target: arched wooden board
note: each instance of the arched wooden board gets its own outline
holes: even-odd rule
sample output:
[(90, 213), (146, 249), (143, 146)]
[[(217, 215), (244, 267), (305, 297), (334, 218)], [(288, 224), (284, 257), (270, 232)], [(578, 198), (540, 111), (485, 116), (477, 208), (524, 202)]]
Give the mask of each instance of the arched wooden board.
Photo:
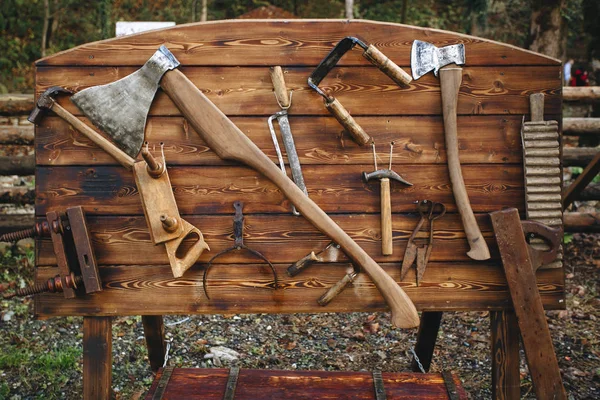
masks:
[[(510, 303), (487, 213), (509, 206), (524, 212), (523, 174), (520, 129), (523, 115), (528, 118), (530, 93), (546, 93), (546, 119), (561, 119), (561, 74), (559, 61), (509, 45), (445, 31), (371, 21), (317, 20), (263, 21), (239, 20), (193, 24), (86, 44), (37, 61), (36, 94), (56, 84), (75, 91), (120, 79), (139, 68), (160, 45), (166, 45), (182, 63), (181, 69), (273, 162), (277, 161), (266, 123), (267, 116), (278, 111), (267, 67), (282, 64), (288, 88), (294, 90), (290, 121), (310, 196), (397, 280), (406, 243), (418, 219), (413, 201), (425, 198), (445, 203), (449, 213), (436, 224), (435, 245), (423, 284), (416, 288), (412, 270), (401, 285), (421, 310), (503, 309)], [(163, 141), (176, 200), (183, 217), (202, 230), (212, 252), (204, 253), (195, 267), (179, 281), (170, 279), (164, 247), (152, 246), (132, 175), (58, 117), (49, 115), (36, 130), (36, 215), (41, 219), (46, 212), (81, 204), (86, 212), (105, 287), (102, 293), (76, 300), (63, 300), (60, 295), (44, 295), (35, 299), (38, 316), (242, 312), (313, 312), (383, 310), (384, 303), (367, 276), (361, 276), (356, 285), (325, 309), (317, 305), (316, 298), (339, 278), (348, 264), (317, 265), (293, 280), (284, 276), (288, 264), (326, 245), (329, 241), (302, 217), (292, 217), (288, 200), (265, 178), (245, 166), (219, 159), (185, 121), (168, 97), (159, 90), (152, 106), (145, 134), (155, 152)], [(385, 257), (380, 252), (379, 185), (363, 183), (360, 173), (373, 169), (370, 149), (358, 147), (324, 108), (321, 98), (306, 85), (307, 76), (342, 37), (356, 36), (382, 50), (392, 60), (410, 72), (410, 48), (415, 38), (441, 46), (464, 42), (467, 52), (458, 108), (460, 155), (469, 197), (493, 257), (489, 262), (472, 262), (465, 254), (468, 248), (453, 198), (447, 171), (438, 77), (429, 74), (401, 89), (361, 57), (359, 50), (347, 53), (336, 68), (321, 84), (343, 103), (378, 144), (378, 163), (387, 164), (389, 142), (396, 141), (393, 169), (415, 184), (411, 187), (392, 184), (394, 255)], [(233, 200), (245, 201), (246, 243), (274, 261), (284, 286), (276, 292), (251, 286), (268, 286), (270, 282), (252, 258), (240, 251), (224, 258), (210, 276), (215, 302), (208, 302), (200, 292), (202, 266), (214, 254), (232, 244)], [(562, 270), (538, 272), (538, 283), (546, 308), (563, 308), (564, 288)], [(54, 274), (55, 261), (50, 242), (41, 239), (37, 247), (38, 279), (45, 279)], [(89, 124), (65, 96), (58, 102)]]

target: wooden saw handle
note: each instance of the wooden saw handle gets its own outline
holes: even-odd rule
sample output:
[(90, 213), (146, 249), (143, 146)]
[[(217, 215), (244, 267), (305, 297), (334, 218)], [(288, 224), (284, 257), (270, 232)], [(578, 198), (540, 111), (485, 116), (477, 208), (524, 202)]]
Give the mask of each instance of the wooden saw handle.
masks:
[(344, 106), (336, 99), (332, 97), (330, 100), (325, 100), (325, 105), (327, 109), (349, 133), (357, 144), (363, 146), (371, 141), (371, 138), (355, 120)]
[(445, 67), (440, 70), (440, 79), (444, 126), (446, 148), (449, 172), (454, 197), (459, 211), (470, 249), (467, 255), (473, 259), (478, 260), (486, 260), (490, 258), (489, 249), (482, 235), (472, 210), (464, 182), (459, 157), (459, 150), (457, 132), (457, 109), (458, 95), (462, 79), (462, 68), (454, 66)]
[(341, 247), (348, 257), (368, 274), (381, 293), (391, 310), (393, 325), (403, 328), (409, 328), (419, 326), (418, 312), (411, 300), (395, 281), (325, 213), (308, 197), (235, 125), (179, 70), (173, 70), (164, 74), (160, 85), (191, 125), (207, 144), (220, 158), (242, 162), (261, 173), (275, 184), (287, 198), (291, 201), (307, 220)]
[(393, 254), (393, 245), (391, 205), (390, 190), (390, 183), (389, 178), (382, 178), (380, 181), (380, 197), (381, 219), (382, 255), (389, 255)]
[(367, 49), (364, 51), (363, 56), (400, 86), (403, 87), (408, 86), (412, 80), (411, 76), (392, 61), (373, 45), (369, 45)]

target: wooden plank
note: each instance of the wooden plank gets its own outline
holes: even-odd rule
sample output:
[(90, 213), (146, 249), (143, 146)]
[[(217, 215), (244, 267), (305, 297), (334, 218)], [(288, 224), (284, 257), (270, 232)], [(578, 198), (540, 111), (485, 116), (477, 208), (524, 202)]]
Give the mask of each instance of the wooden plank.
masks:
[[(318, 252), (328, 244), (329, 239), (319, 232), (305, 219), (289, 215), (256, 215), (246, 214), (244, 243), (248, 246), (264, 254), (271, 262), (291, 264), (313, 251)], [(164, 247), (153, 245), (143, 216), (131, 217), (97, 217), (88, 214), (87, 219), (98, 264), (167, 264), (168, 260)], [(393, 214), (394, 255), (386, 256), (381, 255), (380, 232), (380, 216), (376, 214), (364, 215), (346, 214), (332, 215), (335, 222), (351, 236), (371, 257), (380, 262), (398, 262), (402, 260), (407, 241), (418, 221), (419, 214)], [(458, 214), (447, 214), (435, 223), (434, 248), (431, 254), (431, 261), (469, 261), (466, 253), (469, 249)], [(200, 229), (211, 250), (203, 253), (198, 262), (205, 263), (215, 254), (233, 245), (233, 228), (232, 216), (196, 215), (184, 218)], [(54, 264), (55, 260), (50, 240), (38, 240), (39, 264)], [(253, 263), (257, 260), (245, 251), (236, 251), (214, 261), (218, 263)], [(480, 213), (477, 217), (480, 226), (491, 247), (492, 257), (498, 257), (488, 216)], [(421, 232), (417, 237), (418, 242), (428, 236), (428, 232)]]
[[(254, 170), (244, 166), (210, 167), (170, 167), (169, 173), (180, 214), (232, 213), (232, 202), (242, 199), (246, 203), (246, 213), (289, 213), (290, 205), (275, 185)], [(142, 214), (141, 201), (131, 173), (120, 167), (38, 167), (36, 183), (36, 214), (42, 214), (52, 208), (82, 205), (88, 214)], [(327, 213), (380, 213), (379, 185), (364, 183), (361, 172), (374, 170), (372, 165), (348, 165), (341, 168), (324, 168), (314, 165), (307, 165), (302, 168), (310, 197)], [(474, 212), (487, 212), (510, 206), (522, 209), (524, 205), (522, 169), (520, 165), (481, 165), (464, 165), (463, 174)], [(414, 185), (410, 187), (399, 184), (391, 184), (392, 212), (415, 212), (414, 200), (427, 199), (444, 203), (450, 212), (455, 212), (456, 208), (449, 182), (447, 167), (443, 165), (406, 165), (396, 169), (407, 180)]]
[[(370, 400), (374, 398), (373, 377), (371, 372), (321, 371), (288, 371), (240, 369), (235, 394), (235, 400), (281, 399), (285, 398), (313, 400), (322, 399), (359, 399)], [(229, 373), (229, 369), (175, 368), (164, 393), (164, 399), (223, 399)], [(449, 399), (442, 374), (384, 373), (381, 378), (388, 399), (407, 399), (432, 400)], [(457, 387), (456, 399), (468, 399), (458, 377), (452, 375)], [(157, 375), (146, 399), (152, 399), (163, 371)]]
[(112, 390), (111, 386), (112, 378), (112, 341), (111, 316), (88, 316), (84, 318), (83, 329), (84, 333), (83, 344), (83, 398), (86, 400), (109, 400), (112, 396)]
[[(347, 36), (356, 36), (378, 47), (392, 60), (402, 66), (410, 64), (410, 49), (414, 39), (427, 41), (437, 46), (444, 46), (457, 43), (466, 43), (468, 65), (553, 65), (559, 68), (560, 61), (517, 47), (476, 37), (440, 30), (388, 23), (360, 20), (305, 20), (228, 20), (186, 25), (168, 29), (86, 44), (37, 61), (37, 67), (48, 65), (142, 65), (160, 45), (166, 45), (183, 65), (258, 65), (263, 66), (282, 65), (317, 65), (331, 50), (338, 41)], [(352, 52), (342, 59), (343, 64), (366, 64), (359, 50)]]
[(564, 166), (576, 166), (585, 167), (589, 165), (595, 159), (597, 154), (600, 154), (599, 150), (595, 148), (579, 147), (564, 147), (563, 150), (563, 155), (562, 160)]
[(35, 170), (35, 156), (31, 155), (20, 155), (18, 156), (0, 156), (0, 175), (33, 175)]
[(567, 189), (563, 191), (562, 201), (563, 203), (563, 211), (573, 202), (576, 195), (584, 189), (594, 178), (600, 171), (600, 151), (595, 155), (593, 160), (589, 163), (581, 174), (577, 178), (574, 182), (569, 185)]
[[(561, 114), (561, 83), (556, 67), (467, 67), (463, 69), (463, 78), (458, 101), (458, 115), (487, 114), (529, 114), (528, 94), (540, 92), (546, 94), (546, 113)], [(373, 66), (343, 67), (335, 70), (335, 74), (323, 80), (319, 87), (333, 95), (344, 105), (353, 116), (366, 115), (432, 115), (441, 114), (440, 86), (439, 79), (432, 74), (428, 74), (410, 84), (409, 88), (401, 88)], [(260, 68), (241, 66), (236, 68), (222, 67), (184, 67), (180, 69), (219, 109), (229, 116), (271, 115), (277, 107), (268, 68)], [(137, 69), (126, 67), (62, 68), (45, 67), (38, 68), (36, 92), (41, 93), (50, 86), (57, 85), (76, 91), (92, 86), (109, 83), (128, 75)], [(291, 115), (329, 115), (320, 96), (307, 86), (307, 79), (313, 68), (294, 67), (287, 69), (286, 82), (288, 89), (294, 91), (292, 106), (289, 111)], [(156, 116), (180, 115), (179, 111), (172, 102), (163, 92), (159, 91), (152, 104), (149, 115)], [(78, 108), (68, 100), (68, 96), (61, 96), (57, 101), (74, 115), (82, 115)], [(536, 80), (530, 79), (535, 74)]]
[(576, 136), (583, 135), (600, 135), (600, 118), (563, 118), (563, 135), (572, 135)]
[(28, 114), (33, 109), (34, 103), (34, 97), (30, 94), (17, 94), (14, 93), (10, 94), (0, 94), (0, 115), (11, 115)]
[[(388, 156), (385, 148), (391, 141), (395, 142), (393, 165), (434, 163), (446, 164), (442, 116), (387, 116), (383, 117), (356, 117), (357, 122), (374, 137), (380, 151), (378, 162), (387, 164)], [(461, 161), (463, 165), (477, 163), (509, 163), (518, 164), (522, 162), (522, 155), (520, 135), (522, 116), (462, 116), (458, 118)], [(301, 165), (317, 164), (322, 165), (372, 164), (372, 155), (369, 150), (353, 144), (333, 117), (292, 116), (290, 122)], [(118, 165), (115, 160), (73, 129), (60, 118), (49, 116), (36, 129), (36, 161), (38, 165)], [(158, 143), (165, 142), (164, 152), (169, 165), (227, 165), (232, 164), (219, 158), (181, 117), (149, 117), (144, 134), (153, 152), (159, 151)], [(277, 158), (265, 117), (233, 117), (232, 121), (266, 154), (276, 163)], [(89, 120), (81, 119), (91, 126)], [(471, 140), (475, 134), (478, 140)]]
[[(61, 294), (43, 294), (36, 297), (35, 312), (38, 317), (69, 315), (128, 315), (153, 314), (159, 315), (176, 314), (264, 313), (370, 312), (388, 309), (382, 296), (366, 274), (359, 274), (353, 283), (326, 307), (319, 306), (316, 301), (326, 289), (338, 281), (351, 266), (345, 263), (314, 265), (308, 270), (293, 278), (288, 277), (285, 271), (289, 264), (275, 264), (281, 289), (272, 290), (273, 276), (264, 264), (252, 264), (240, 265), (232, 263), (212, 267), (208, 280), (211, 301), (202, 296), (202, 282), (203, 268), (193, 267), (181, 278), (173, 278), (169, 265), (101, 266), (100, 271), (104, 289), (101, 293), (65, 300)], [(430, 262), (420, 286), (416, 287), (414, 270), (409, 271), (404, 281), (400, 283), (400, 267), (398, 263), (379, 263), (384, 269), (406, 292), (421, 311), (498, 310), (512, 307), (504, 273), (498, 263), (446, 263)], [(564, 275), (562, 269), (548, 269), (537, 272), (537, 284), (546, 309), (564, 309)], [(39, 267), (37, 277), (38, 282), (55, 275), (56, 267)]]
[(31, 123), (26, 125), (0, 125), (0, 144), (8, 144), (29, 145), (33, 144), (34, 140), (34, 127)]
[(532, 257), (522, 229), (518, 212), (514, 208), (501, 211), (490, 214), (498, 244), (518, 324), (529, 369), (534, 386), (537, 399), (567, 399), (560, 372), (541, 298), (537, 285), (535, 270), (532, 264)]
[(0, 187), (0, 204), (33, 204), (35, 201), (35, 191), (31, 187), (23, 186), (14, 186), (10, 187)]
[(512, 400), (520, 398), (520, 373), (519, 332), (516, 317), (513, 310), (507, 310), (501, 311), (494, 311), (490, 312), (490, 320), (492, 360), (492, 395), (494, 400)]
[(593, 212), (589, 213), (569, 212), (564, 213), (564, 228), (565, 232), (589, 232), (587, 233), (596, 232), (600, 232), (600, 213)]
[(24, 229), (29, 229), (33, 227), (35, 221), (33, 213), (27, 213), (25, 214), (0, 214), (0, 234), (11, 232)]
[(148, 352), (148, 356), (152, 371), (156, 372), (163, 366), (166, 350), (163, 316), (155, 316), (143, 315), (142, 320), (146, 345)]
[(596, 86), (591, 86), (587, 87), (563, 87), (563, 97), (564, 101), (571, 102), (581, 101), (586, 102), (594, 102), (600, 100), (600, 87)]

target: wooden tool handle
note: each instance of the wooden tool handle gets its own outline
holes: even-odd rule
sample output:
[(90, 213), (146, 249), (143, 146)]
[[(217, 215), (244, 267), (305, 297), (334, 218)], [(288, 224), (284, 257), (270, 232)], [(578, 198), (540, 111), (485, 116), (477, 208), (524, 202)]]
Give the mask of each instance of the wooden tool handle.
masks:
[(117, 161), (127, 169), (132, 170), (135, 160), (122, 151), (107, 139), (91, 128), (57, 103), (55, 102), (52, 106), (52, 111), (58, 116), (70, 124), (79, 132), (85, 136), (113, 157)]
[(478, 226), (470, 204), (463, 177), (459, 157), (459, 150), (457, 132), (457, 109), (458, 95), (462, 79), (462, 68), (458, 67), (445, 67), (440, 70), (440, 78), (445, 137), (447, 155), (449, 172), (454, 197), (459, 211), (470, 248), (470, 251), (466, 254), (473, 259), (478, 260), (486, 260), (490, 258), (489, 250)]
[(380, 190), (381, 226), (382, 248), (382, 255), (391, 255), (393, 252), (393, 244), (391, 207), (390, 188), (390, 182), (388, 178), (382, 178), (380, 181)]
[(345, 275), (342, 279), (337, 282), (322, 295), (317, 301), (318, 305), (325, 306), (328, 304), (338, 295), (353, 281), (355, 276), (353, 273), (350, 273)]
[(161, 82), (161, 86), (196, 131), (219, 157), (244, 163), (261, 173), (275, 184), (281, 191), (296, 207), (308, 221), (339, 245), (349, 258), (367, 272), (391, 309), (393, 325), (404, 328), (416, 327), (419, 323), (418, 313), (411, 300), (395, 281), (324, 212), (308, 197), (241, 131), (179, 70), (172, 70), (165, 74)]
[(291, 265), (287, 268), (287, 272), (290, 277), (293, 277), (300, 273), (301, 271), (310, 265), (314, 262), (318, 260), (314, 252), (311, 253)]
[[(164, 243), (171, 267), (174, 278), (180, 278), (198, 259), (204, 250), (210, 250), (208, 245), (204, 240), (203, 236), (200, 230), (183, 219), (181, 219), (184, 231), (184, 234), (173, 240)], [(178, 253), (185, 238), (190, 238), (194, 240), (194, 244), (189, 248), (185, 252), (181, 257)]]
[(284, 109), (290, 107), (290, 100), (289, 93), (286, 87), (282, 68), (280, 66), (270, 67), (270, 75), (274, 88), (274, 92), (277, 100), (280, 106)]
[(361, 146), (371, 142), (371, 138), (354, 119), (347, 110), (341, 104), (337, 99), (334, 98), (330, 101), (325, 99), (325, 105), (328, 110), (348, 132), (351, 135), (355, 142)]
[(399, 85), (403, 87), (408, 85), (413, 80), (411, 76), (392, 61), (373, 45), (369, 45), (363, 54), (364, 57), (377, 67)]

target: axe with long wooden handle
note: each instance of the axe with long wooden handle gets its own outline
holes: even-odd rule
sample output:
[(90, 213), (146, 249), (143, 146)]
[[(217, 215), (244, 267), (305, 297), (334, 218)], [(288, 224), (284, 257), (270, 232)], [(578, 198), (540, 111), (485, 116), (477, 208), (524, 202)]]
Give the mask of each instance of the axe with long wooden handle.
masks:
[(437, 77), (439, 70), (446, 149), (450, 179), (454, 196), (461, 218), (470, 249), (467, 255), (476, 260), (486, 260), (490, 258), (489, 249), (475, 219), (463, 179), (459, 155), (457, 128), (457, 111), (458, 95), (462, 79), (462, 68), (457, 65), (453, 66), (447, 64), (464, 64), (464, 45), (455, 45), (438, 48), (429, 43), (414, 40), (411, 55), (411, 63), (412, 73), (415, 80), (432, 70)]
[[(411, 300), (395, 281), (324, 212), (309, 198), (222, 112), (179, 70), (168, 68), (160, 81), (160, 85), (165, 93), (169, 96), (194, 129), (221, 159), (240, 161), (261, 173), (275, 184), (309, 222), (341, 247), (348, 257), (369, 275), (391, 309), (393, 325), (403, 328), (418, 327), (419, 319), (417, 311)], [(94, 96), (86, 96), (87, 89), (72, 97), (73, 102), (85, 97), (85, 102), (94, 106), (95, 112), (101, 112), (104, 102), (101, 97), (96, 97), (103, 87), (93, 87)], [(139, 88), (153, 87), (155, 82), (150, 83), (137, 81), (142, 78), (135, 73), (108, 85), (116, 86), (125, 80), (124, 86), (134, 86)], [(176, 62), (174, 57), (166, 47), (162, 46), (153, 56)], [(117, 125), (123, 121), (111, 120), (110, 109), (103, 113), (103, 119), (107, 120), (117, 129)], [(163, 64), (164, 60), (154, 64)], [(147, 74), (143, 79), (149, 79)], [(106, 134), (111, 134), (109, 129)]]

